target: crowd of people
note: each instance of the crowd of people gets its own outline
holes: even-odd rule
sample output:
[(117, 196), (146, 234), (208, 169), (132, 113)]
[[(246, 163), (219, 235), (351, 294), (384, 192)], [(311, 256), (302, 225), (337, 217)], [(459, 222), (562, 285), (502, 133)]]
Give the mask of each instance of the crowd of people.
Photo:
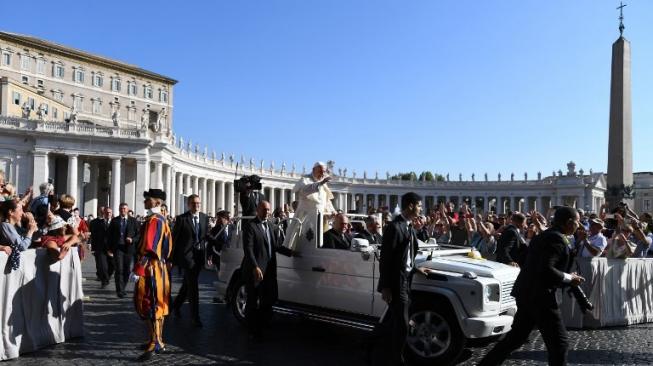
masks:
[[(8, 266), (14, 270), (20, 268), (20, 253), (30, 248), (45, 248), (53, 263), (71, 255), (71, 247), (82, 260), (90, 248), (95, 258), (97, 276), (104, 290), (113, 278), (117, 297), (124, 298), (130, 274), (135, 281), (135, 302), (138, 314), (148, 323), (151, 338), (144, 346), (143, 360), (165, 349), (162, 338), (163, 318), (170, 312), (181, 319), (183, 304), (189, 302), (190, 318), (194, 326), (202, 327), (199, 311), (199, 274), (205, 266), (219, 268), (222, 248), (230, 243), (237, 230), (229, 211), (221, 210), (214, 215), (202, 213), (199, 195), (187, 196), (187, 212), (175, 217), (170, 216), (165, 203), (165, 192), (152, 189), (144, 194), (147, 213), (143, 216), (135, 214), (126, 203), (121, 203), (116, 216), (110, 207), (100, 207), (97, 216), (80, 217), (74, 197), (68, 194), (56, 195), (52, 181), (41, 183), (37, 196), (31, 188), (21, 195), (4, 178), (4, 173), (0, 172), (0, 250), (9, 256)], [(544, 213), (538, 212), (477, 213), (465, 203), (441, 202), (424, 216), (421, 211), (421, 198), (417, 195), (402, 197), (402, 206), (392, 211), (388, 208), (371, 208), (366, 215), (352, 215), (336, 210), (330, 204), (331, 194), (326, 184), (330, 179), (323, 164), (316, 164), (311, 175), (299, 182), (300, 201), (281, 207), (272, 207), (260, 193), (247, 189), (240, 194), (245, 216), (255, 217), (242, 222), (244, 255), (243, 268), (247, 269), (248, 310), (246, 315), (253, 335), (260, 336), (258, 325), (276, 299), (276, 266), (273, 253), (301, 256), (295, 245), (297, 234), (293, 230), (293, 222), (285, 219), (323, 212), (324, 226), (323, 247), (338, 250), (355, 250), (361, 239), (381, 246), (381, 274), (391, 275), (382, 259), (395, 256), (386, 243), (405, 242), (450, 245), (473, 248), (482, 257), (525, 269), (529, 260), (529, 246), (554, 228), (559, 209), (554, 207)], [(624, 203), (609, 211), (605, 205), (596, 213), (578, 212), (578, 225), (571, 231), (563, 229), (569, 257), (596, 257), (621, 258), (653, 256), (653, 219), (650, 213), (637, 214)], [(408, 305), (391, 299), (405, 296), (396, 292), (392, 281), (379, 289), (393, 312), (403, 313)], [(170, 291), (172, 263), (183, 273), (182, 286), (174, 301)], [(415, 237), (404, 237), (397, 231), (408, 226)], [(311, 230), (316, 220), (308, 220), (302, 231)], [(402, 256), (398, 265), (403, 273), (407, 261)]]

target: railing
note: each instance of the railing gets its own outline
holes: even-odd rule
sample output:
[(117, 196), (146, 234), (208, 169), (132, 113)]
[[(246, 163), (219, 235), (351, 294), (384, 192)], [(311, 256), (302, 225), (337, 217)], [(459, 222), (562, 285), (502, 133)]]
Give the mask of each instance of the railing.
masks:
[(60, 134), (71, 134), (87, 136), (110, 137), (146, 140), (150, 138), (146, 130), (140, 130), (132, 128), (123, 128), (112, 126), (100, 126), (82, 123), (73, 123), (54, 121), (32, 120), (24, 118), (5, 116), (0, 116), (0, 128), (22, 130)]

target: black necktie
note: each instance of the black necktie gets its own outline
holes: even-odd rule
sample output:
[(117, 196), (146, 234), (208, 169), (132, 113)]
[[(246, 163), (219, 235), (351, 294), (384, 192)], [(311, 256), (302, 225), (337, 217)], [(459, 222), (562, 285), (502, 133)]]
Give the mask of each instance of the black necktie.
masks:
[(271, 239), (269, 230), (266, 221), (263, 221), (262, 223), (264, 234), (265, 232), (265, 239), (267, 243), (268, 256), (271, 257), (272, 253), (271, 252)]
[(121, 236), (124, 240), (125, 235), (126, 221), (126, 220), (127, 219), (123, 218), (121, 219), (120, 232)]
[(194, 225), (195, 231), (195, 237), (196, 243), (199, 243), (199, 234), (200, 236), (199, 230), (200, 230), (198, 217), (197, 216), (193, 216)]
[(413, 262), (414, 258), (413, 251), (413, 246), (416, 239), (414, 227), (413, 229), (412, 225), (408, 225), (408, 228), (410, 236), (409, 246), (408, 251), (408, 255), (407, 266), (413, 267)]

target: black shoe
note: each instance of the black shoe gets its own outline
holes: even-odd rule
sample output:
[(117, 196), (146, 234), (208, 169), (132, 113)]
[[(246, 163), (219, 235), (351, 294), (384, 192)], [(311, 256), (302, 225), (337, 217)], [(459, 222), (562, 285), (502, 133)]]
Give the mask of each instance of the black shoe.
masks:
[(155, 351), (153, 351), (157, 354), (161, 354), (167, 352), (167, 350), (164, 345), (164, 347), (161, 347), (157, 349), (155, 347)]
[(193, 319), (192, 324), (194, 327), (201, 328), (203, 327), (203, 325), (199, 318), (195, 319)]
[(103, 282), (100, 287), (102, 289), (106, 288), (109, 284), (108, 282)]
[(138, 362), (145, 362), (151, 360), (155, 353), (154, 351), (147, 351), (142, 354), (135, 360)]
[(124, 292), (120, 292), (116, 294), (118, 295), (117, 296), (120, 298), (124, 298), (126, 294)]

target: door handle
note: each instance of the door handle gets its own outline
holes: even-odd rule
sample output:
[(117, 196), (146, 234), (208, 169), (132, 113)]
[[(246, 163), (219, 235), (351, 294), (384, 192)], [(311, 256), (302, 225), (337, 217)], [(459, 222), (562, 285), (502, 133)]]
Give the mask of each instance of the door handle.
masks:
[(312, 267), (312, 271), (317, 272), (325, 272), (325, 269), (321, 267)]

